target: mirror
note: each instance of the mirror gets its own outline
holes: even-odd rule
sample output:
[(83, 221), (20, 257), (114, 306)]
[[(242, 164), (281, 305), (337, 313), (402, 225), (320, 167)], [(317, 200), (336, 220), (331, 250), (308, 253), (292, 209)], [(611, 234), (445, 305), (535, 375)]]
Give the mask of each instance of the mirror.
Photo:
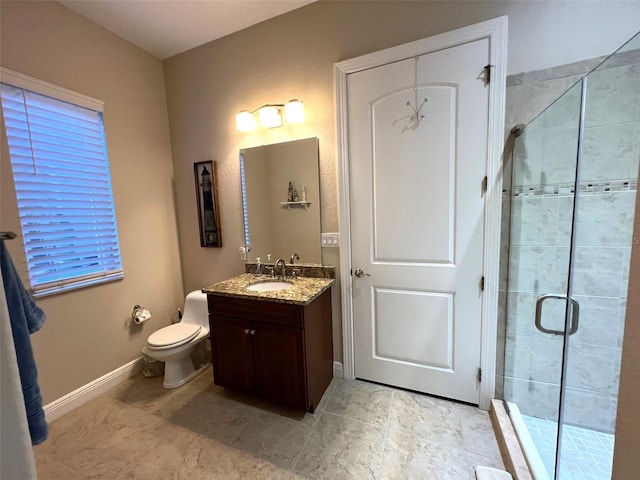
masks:
[[(246, 258), (248, 262), (255, 262), (257, 257), (261, 257), (261, 262), (267, 263), (267, 254), (271, 254), (271, 261), (275, 262), (279, 258), (283, 258), (288, 264), (292, 254), (299, 253), (299, 263), (322, 264), (320, 214), (318, 138), (305, 139), (244, 149), (240, 150), (241, 178), (242, 184), (245, 242), (251, 246)], [(289, 189), (289, 182), (291, 182), (291, 195)]]

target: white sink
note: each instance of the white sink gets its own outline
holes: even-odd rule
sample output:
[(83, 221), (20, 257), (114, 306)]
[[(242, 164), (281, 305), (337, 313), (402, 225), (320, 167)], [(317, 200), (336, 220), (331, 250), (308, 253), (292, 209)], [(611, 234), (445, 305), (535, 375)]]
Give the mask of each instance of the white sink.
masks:
[(261, 282), (250, 285), (247, 288), (247, 290), (257, 292), (271, 292), (283, 290), (290, 288), (294, 285), (288, 282), (280, 281), (267, 281), (265, 282)]

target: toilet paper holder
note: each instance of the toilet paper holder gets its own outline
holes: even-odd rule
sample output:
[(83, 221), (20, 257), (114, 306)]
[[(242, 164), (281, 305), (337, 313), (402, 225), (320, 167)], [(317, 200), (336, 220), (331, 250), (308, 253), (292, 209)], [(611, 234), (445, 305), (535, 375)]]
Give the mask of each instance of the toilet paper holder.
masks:
[(149, 310), (139, 305), (135, 305), (131, 314), (132, 319), (136, 324), (140, 324), (145, 322), (151, 318), (151, 314)]

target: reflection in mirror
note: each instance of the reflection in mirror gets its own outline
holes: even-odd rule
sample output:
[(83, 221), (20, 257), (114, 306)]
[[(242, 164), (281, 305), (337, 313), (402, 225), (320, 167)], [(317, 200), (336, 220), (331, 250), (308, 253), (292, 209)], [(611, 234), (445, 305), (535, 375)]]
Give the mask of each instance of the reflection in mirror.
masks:
[[(245, 242), (251, 247), (246, 260), (252, 263), (260, 256), (262, 263), (267, 263), (267, 255), (271, 254), (271, 263), (282, 257), (289, 264), (290, 257), (296, 252), (300, 257), (299, 263), (312, 264), (322, 264), (321, 240), (318, 151), (318, 138), (311, 138), (288, 142), (242, 149), (240, 155), (244, 218)], [(289, 181), (292, 185), (292, 194), (298, 193), (296, 198), (290, 199)]]

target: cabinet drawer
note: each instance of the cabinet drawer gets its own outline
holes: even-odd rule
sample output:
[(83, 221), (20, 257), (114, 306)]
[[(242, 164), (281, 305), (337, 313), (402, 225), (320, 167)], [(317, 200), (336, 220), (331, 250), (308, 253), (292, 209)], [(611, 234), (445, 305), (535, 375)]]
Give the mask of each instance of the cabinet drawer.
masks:
[(242, 318), (248, 320), (286, 326), (303, 328), (303, 307), (298, 305), (291, 304), (244, 299), (208, 294), (209, 311), (214, 315), (218, 315)]

